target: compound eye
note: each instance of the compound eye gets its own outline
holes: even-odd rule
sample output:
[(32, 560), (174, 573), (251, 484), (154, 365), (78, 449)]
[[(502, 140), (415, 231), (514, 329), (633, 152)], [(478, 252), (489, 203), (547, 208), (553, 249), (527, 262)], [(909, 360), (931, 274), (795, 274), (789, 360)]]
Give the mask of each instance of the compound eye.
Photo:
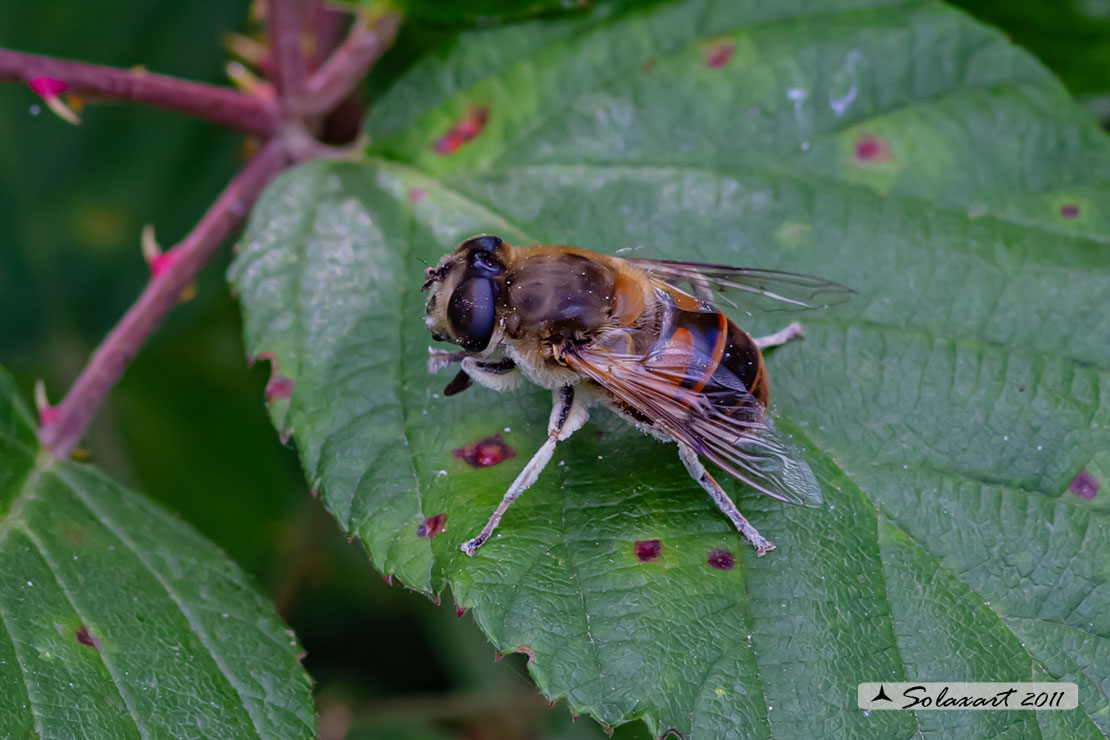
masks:
[(491, 340), (494, 328), (496, 296), (494, 282), (484, 277), (470, 277), (460, 283), (451, 296), (447, 311), (447, 318), (451, 325), (452, 333), (465, 349), (476, 352), (484, 350)]
[(496, 236), (488, 235), (485, 235), (469, 239), (464, 245), (468, 250), (492, 253), (503, 243), (503, 240)]
[(501, 262), (490, 253), (482, 251), (473, 251), (470, 255), (468, 263), (468, 274), (478, 275), (485, 277), (494, 277), (503, 273), (505, 268)]

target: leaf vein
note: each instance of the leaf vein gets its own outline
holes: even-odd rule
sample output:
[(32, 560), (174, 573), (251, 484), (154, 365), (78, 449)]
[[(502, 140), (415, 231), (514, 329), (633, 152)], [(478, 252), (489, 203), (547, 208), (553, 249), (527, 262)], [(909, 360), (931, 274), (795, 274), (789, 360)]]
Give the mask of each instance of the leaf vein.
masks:
[(263, 737), (262, 724), (257, 714), (257, 710), (248, 705), (246, 698), (249, 694), (233, 677), (230, 670), (213, 641), (196, 619), (191, 610), (169, 582), (147, 559), (143, 550), (135, 545), (125, 533), (87, 496), (78, 485), (59, 469), (55, 473), (59, 480), (63, 482), (80, 502), (127, 548), (162, 587), (184, 617), (189, 628), (206, 649), (224, 678), (239, 697), (241, 705), (250, 718), (259, 737)]
[[(84, 626), (91, 623), (78, 607), (71, 593), (64, 583), (57, 565), (50, 557), (39, 538), (24, 524), (21, 528), (22, 532), (34, 546), (53, 576), (55, 582), (67, 602)], [(123, 682), (112, 662), (101, 647), (96, 647), (95, 651), (101, 663), (109, 674), (120, 698), (128, 711), (128, 716), (141, 738), (147, 738), (151, 735), (140, 724), (137, 711), (128, 697), (124, 692), (122, 686)]]

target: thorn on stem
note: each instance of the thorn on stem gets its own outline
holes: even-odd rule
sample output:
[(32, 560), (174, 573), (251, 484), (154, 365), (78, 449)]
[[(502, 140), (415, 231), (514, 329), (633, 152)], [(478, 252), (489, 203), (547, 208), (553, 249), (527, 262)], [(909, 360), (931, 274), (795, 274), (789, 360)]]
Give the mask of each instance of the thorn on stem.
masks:
[[(157, 277), (174, 267), (180, 259), (181, 252), (176, 247), (166, 252), (162, 251), (156, 239), (153, 224), (145, 224), (142, 230), (141, 249), (144, 259), (147, 263), (153, 277)], [(192, 281), (183, 288), (179, 296), (179, 302), (188, 302), (196, 296), (196, 282)]]
[(225, 68), (225, 73), (230, 80), (237, 88), (245, 93), (258, 96), (266, 87), (266, 83), (261, 79), (252, 73), (246, 66), (241, 63), (236, 61), (232, 61), (227, 64)]
[(60, 97), (69, 87), (64, 81), (49, 77), (36, 77), (29, 80), (28, 84), (32, 91), (41, 97), (49, 109), (64, 120), (74, 125), (79, 125), (81, 121), (80, 117)]
[(50, 405), (47, 396), (44, 382), (41, 378), (35, 381), (34, 392), (34, 398), (35, 404), (39, 417), (40, 426), (45, 426), (55, 423), (58, 419), (58, 412), (57, 408)]
[(141, 250), (144, 258), (153, 273), (157, 270), (156, 265), (163, 255), (161, 248), (156, 239), (154, 228), (152, 224), (147, 224), (143, 226), (141, 233)]
[(268, 61), (269, 55), (267, 47), (262, 43), (248, 36), (233, 32), (225, 34), (224, 41), (224, 46), (230, 53), (238, 57), (248, 64), (258, 69), (264, 68)]

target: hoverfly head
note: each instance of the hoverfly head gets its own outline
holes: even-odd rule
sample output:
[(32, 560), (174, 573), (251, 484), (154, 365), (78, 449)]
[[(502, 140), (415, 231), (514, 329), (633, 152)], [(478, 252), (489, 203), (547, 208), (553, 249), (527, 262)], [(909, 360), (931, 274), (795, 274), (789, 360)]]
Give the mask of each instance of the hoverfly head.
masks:
[(503, 290), (506, 268), (504, 260), (508, 252), (508, 245), (496, 236), (482, 235), (464, 241), (455, 251), (445, 256), (437, 266), (426, 268), (424, 290), (430, 292), (426, 305), (426, 324), (434, 340), (455, 342), (470, 352), (480, 353), (488, 348), (496, 328), (499, 303)]

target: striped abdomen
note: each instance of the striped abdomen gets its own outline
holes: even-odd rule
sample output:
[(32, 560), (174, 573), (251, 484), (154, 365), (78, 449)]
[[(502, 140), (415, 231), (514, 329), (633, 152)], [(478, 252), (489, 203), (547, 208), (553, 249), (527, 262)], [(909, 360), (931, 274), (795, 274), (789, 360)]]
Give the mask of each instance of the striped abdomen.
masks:
[(651, 366), (654, 374), (670, 378), (676, 387), (676, 397), (682, 399), (683, 389), (708, 398), (722, 413), (731, 414), (749, 404), (752, 396), (765, 407), (769, 398), (769, 388), (760, 350), (751, 337), (722, 313), (709, 311), (688, 296), (683, 296), (702, 310), (688, 310), (673, 304), (667, 305), (659, 337), (646, 354), (645, 363)]

